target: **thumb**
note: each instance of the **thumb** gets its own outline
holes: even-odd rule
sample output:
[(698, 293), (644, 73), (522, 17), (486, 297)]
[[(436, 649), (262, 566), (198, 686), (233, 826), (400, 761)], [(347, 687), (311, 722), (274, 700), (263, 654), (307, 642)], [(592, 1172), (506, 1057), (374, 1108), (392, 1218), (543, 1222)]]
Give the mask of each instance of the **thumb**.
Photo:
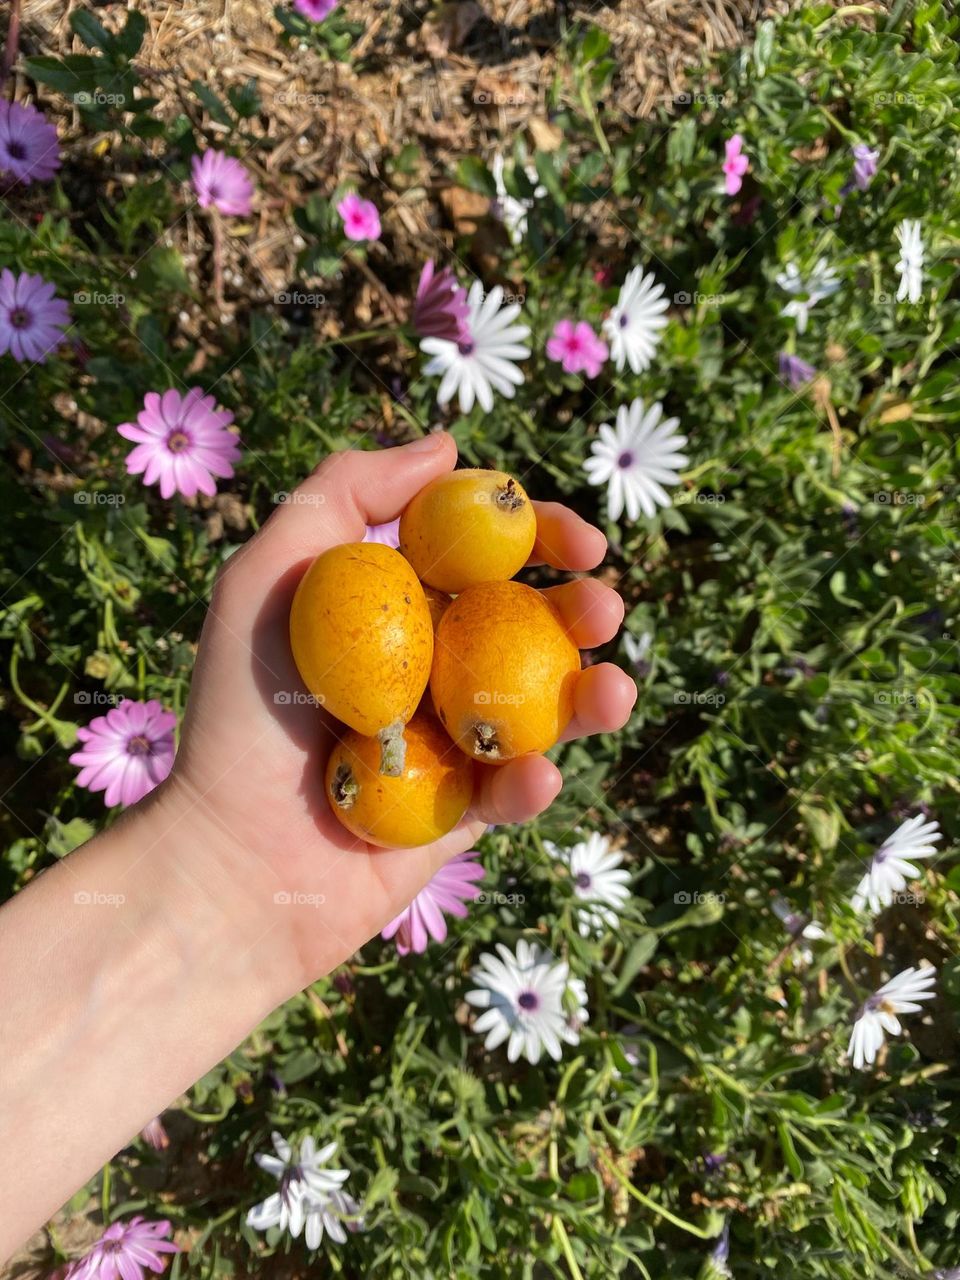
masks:
[(269, 557), (275, 567), (288, 564), (303, 556), (314, 556), (336, 544), (362, 540), (367, 523), (380, 524), (397, 517), (415, 494), (431, 480), (453, 469), (457, 458), (456, 444), (448, 433), (437, 432), (403, 446), (371, 451), (348, 450), (332, 454), (283, 502), (266, 523), (256, 540), (258, 556)]

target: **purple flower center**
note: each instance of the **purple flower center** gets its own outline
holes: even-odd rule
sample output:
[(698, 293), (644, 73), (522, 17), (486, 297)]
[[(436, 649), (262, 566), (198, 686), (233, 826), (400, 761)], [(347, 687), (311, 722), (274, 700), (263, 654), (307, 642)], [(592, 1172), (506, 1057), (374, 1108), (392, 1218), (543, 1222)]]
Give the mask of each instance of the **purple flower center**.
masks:
[(461, 355), (468, 356), (472, 354), (475, 349), (475, 344), (470, 338), (461, 340), (458, 344), (458, 350)]
[(578, 889), (587, 889), (591, 887), (592, 879), (588, 873), (584, 872), (581, 872), (576, 875), (574, 883)]
[(27, 150), (21, 141), (12, 140), (7, 143), (6, 149), (9, 157), (15, 160), (25, 160), (27, 157)]
[(620, 454), (617, 459), (617, 464), (619, 468), (626, 469), (633, 465), (634, 459), (634, 454), (628, 450)]
[(517, 1002), (520, 1008), (526, 1011), (532, 1011), (538, 1008), (540, 1003), (539, 998), (535, 992), (531, 991), (524, 991), (519, 996)]
[(629, 323), (629, 318), (627, 314), (621, 314), (618, 320), (618, 324), (621, 329), (622, 330), (627, 328)]
[(32, 318), (30, 313), (25, 307), (14, 307), (9, 314), (9, 321), (12, 327), (21, 330), (29, 329), (32, 323)]
[(213, 201), (218, 201), (221, 197), (221, 192), (219, 187), (215, 183), (208, 186), (208, 196)]
[(152, 751), (152, 746), (149, 739), (144, 735), (140, 734), (133, 737), (128, 741), (126, 750), (129, 755), (138, 757), (150, 755)]
[(292, 1165), (283, 1171), (280, 1181), (280, 1193), (281, 1197), (285, 1202), (289, 1202), (293, 1188), (302, 1181), (302, 1168), (298, 1165)]
[(168, 448), (171, 453), (178, 454), (183, 452), (188, 449), (191, 443), (189, 435), (181, 429), (175, 429), (168, 435), (166, 443)]

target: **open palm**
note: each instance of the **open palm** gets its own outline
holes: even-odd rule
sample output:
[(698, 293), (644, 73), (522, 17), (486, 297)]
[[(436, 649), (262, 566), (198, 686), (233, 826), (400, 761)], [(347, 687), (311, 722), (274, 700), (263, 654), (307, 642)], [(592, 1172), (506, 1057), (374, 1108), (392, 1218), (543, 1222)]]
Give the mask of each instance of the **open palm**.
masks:
[[(288, 615), (295, 588), (312, 559), (331, 546), (362, 539), (366, 524), (392, 520), (427, 482), (455, 467), (457, 447), (449, 436), (438, 433), (404, 447), (377, 452), (343, 452), (328, 458), (228, 563), (217, 584), (203, 634), (180, 750), (169, 787), (179, 795), (178, 813), (200, 829), (216, 855), (212, 863), (248, 906), (251, 947), (270, 933), (280, 946), (294, 948), (296, 972), (304, 985), (343, 961), (404, 908), (445, 861), (471, 846), (488, 823), (524, 821), (546, 808), (561, 788), (561, 774), (544, 756), (525, 756), (498, 767), (478, 765), (474, 803), (462, 823), (441, 841), (415, 849), (378, 850), (351, 836), (332, 815), (324, 788), (324, 765), (340, 726), (309, 700), (293, 662), (288, 639)], [(538, 537), (533, 559), (575, 572), (594, 568), (606, 551), (603, 534), (557, 504), (537, 504)], [(620, 668), (602, 664), (584, 670), (577, 682), (574, 719), (566, 737), (618, 729), (628, 718), (637, 690)], [(624, 609), (617, 593), (592, 580), (578, 580), (553, 589), (550, 596), (580, 649), (607, 642), (620, 626)]]

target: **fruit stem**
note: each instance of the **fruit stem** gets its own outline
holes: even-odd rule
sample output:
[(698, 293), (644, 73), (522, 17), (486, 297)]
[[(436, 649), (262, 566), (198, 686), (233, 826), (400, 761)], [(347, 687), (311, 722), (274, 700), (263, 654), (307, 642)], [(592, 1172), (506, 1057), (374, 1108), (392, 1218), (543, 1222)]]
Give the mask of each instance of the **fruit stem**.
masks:
[(495, 726), (485, 722), (476, 722), (473, 727), (475, 748), (479, 755), (491, 759), (500, 759), (500, 747)]
[(404, 722), (398, 719), (378, 733), (377, 738), (381, 745), (381, 757), (380, 772), (382, 776), (399, 777), (402, 773), (405, 762), (406, 743), (403, 734)]
[(359, 786), (348, 764), (340, 764), (336, 769), (331, 788), (331, 793), (335, 803), (342, 809), (348, 809), (352, 807), (359, 791)]
[(498, 507), (512, 511), (518, 510), (524, 506), (524, 498), (518, 490), (518, 486), (513, 479), (509, 478), (506, 483), (498, 488), (495, 495), (495, 502)]

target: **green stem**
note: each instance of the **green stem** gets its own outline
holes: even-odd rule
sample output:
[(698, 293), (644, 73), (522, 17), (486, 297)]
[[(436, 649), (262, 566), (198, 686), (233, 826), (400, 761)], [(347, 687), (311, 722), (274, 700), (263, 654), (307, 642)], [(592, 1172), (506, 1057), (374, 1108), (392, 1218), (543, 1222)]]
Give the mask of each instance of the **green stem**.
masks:
[(387, 337), (405, 337), (408, 331), (407, 326), (385, 326), (326, 340), (313, 345), (313, 350), (320, 350), (340, 346), (348, 346), (355, 343)]
[(716, 1235), (716, 1230), (711, 1232), (690, 1223), (674, 1214), (667, 1208), (648, 1197), (632, 1184), (626, 1176), (614, 1165), (608, 1162), (605, 1157), (601, 1156), (600, 1160), (608, 1170), (628, 1193), (639, 1202), (656, 1214), (670, 1222), (677, 1227), (703, 1240), (713, 1240)]
[(560, 1215), (554, 1215), (552, 1229), (563, 1253), (571, 1276), (575, 1280), (583, 1280), (582, 1274), (574, 1257), (571, 1244)]

